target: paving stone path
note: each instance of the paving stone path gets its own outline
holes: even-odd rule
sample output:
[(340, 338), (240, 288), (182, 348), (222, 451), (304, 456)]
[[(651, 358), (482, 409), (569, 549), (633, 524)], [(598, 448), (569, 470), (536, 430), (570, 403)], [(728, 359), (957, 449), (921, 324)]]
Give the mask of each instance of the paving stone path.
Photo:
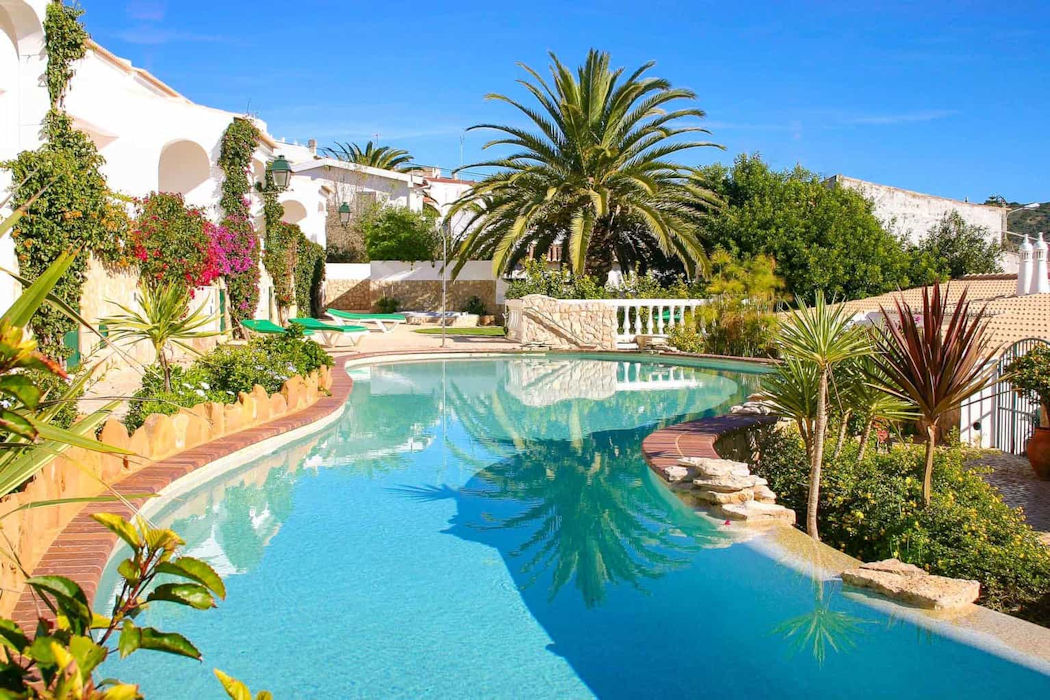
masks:
[(985, 479), (1000, 491), (1005, 502), (1010, 506), (1023, 508), (1029, 523), (1034, 529), (1043, 533), (1043, 540), (1050, 546), (1050, 480), (1041, 480), (1036, 477), (1026, 457), (991, 450), (972, 462), (994, 469), (992, 473), (985, 475)]

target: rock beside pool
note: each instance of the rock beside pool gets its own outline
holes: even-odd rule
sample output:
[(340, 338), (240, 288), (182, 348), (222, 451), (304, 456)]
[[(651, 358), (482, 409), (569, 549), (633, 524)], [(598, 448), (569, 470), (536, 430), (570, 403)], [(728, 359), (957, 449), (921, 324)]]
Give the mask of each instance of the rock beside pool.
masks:
[(760, 481), (759, 477), (748, 475), (749, 476), (730, 475), (721, 477), (705, 477), (694, 479), (693, 483), (697, 488), (713, 491), (730, 493), (745, 490), (750, 490), (760, 485)]
[(769, 415), (773, 413), (773, 409), (765, 403), (760, 401), (748, 401), (742, 404), (730, 407), (730, 413), (740, 415)]
[(794, 525), (796, 517), (794, 511), (783, 506), (772, 503), (766, 503), (752, 500), (736, 504), (727, 504), (719, 506), (719, 513), (728, 520), (742, 521), (749, 524), (775, 524)]
[(745, 489), (737, 491), (728, 492), (705, 489), (701, 488), (693, 492), (696, 498), (706, 503), (717, 504), (738, 504), (753, 500), (754, 496), (752, 489)]
[(686, 479), (689, 475), (690, 471), (688, 467), (677, 465), (663, 467), (662, 471), (666, 479), (670, 482), (678, 482)]
[(974, 603), (980, 595), (980, 585), (978, 581), (957, 579), (933, 575), (916, 566), (893, 559), (863, 564), (859, 567), (842, 572), (841, 578), (847, 585), (873, 590), (895, 600), (926, 609), (941, 610), (960, 608)]
[(695, 468), (699, 476), (710, 478), (733, 476), (750, 476), (750, 470), (746, 463), (717, 458), (685, 457), (678, 460), (678, 465)]

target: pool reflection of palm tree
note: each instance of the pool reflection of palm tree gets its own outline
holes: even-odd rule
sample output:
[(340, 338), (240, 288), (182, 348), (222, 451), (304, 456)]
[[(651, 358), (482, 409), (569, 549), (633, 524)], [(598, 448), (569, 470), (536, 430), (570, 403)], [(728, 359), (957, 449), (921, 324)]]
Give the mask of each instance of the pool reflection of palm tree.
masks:
[(814, 605), (811, 610), (801, 615), (785, 620), (773, 629), (773, 633), (781, 636), (793, 646), (796, 652), (809, 651), (819, 665), (823, 665), (829, 650), (836, 653), (856, 646), (855, 638), (862, 634), (861, 626), (868, 621), (833, 608), (833, 594), (828, 594), (825, 588), (826, 584), (823, 580), (814, 579)]

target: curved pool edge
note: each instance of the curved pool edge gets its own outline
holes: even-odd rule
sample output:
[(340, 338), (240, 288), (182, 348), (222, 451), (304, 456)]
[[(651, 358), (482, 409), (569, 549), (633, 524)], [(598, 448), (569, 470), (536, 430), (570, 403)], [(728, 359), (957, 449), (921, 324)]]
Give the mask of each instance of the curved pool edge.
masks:
[[(143, 476), (133, 489), (122, 481), (117, 484), (127, 492), (153, 491), (157, 497), (135, 501), (132, 509), (117, 503), (88, 504), (55, 539), (35, 573), (55, 573), (71, 577), (83, 587), (90, 601), (95, 598), (104, 570), (119, 547), (118, 539), (89, 518), (92, 512), (118, 512), (125, 517), (155, 513), (183, 493), (254, 458), (319, 431), (341, 417), (354, 384), (347, 370), (363, 365), (421, 361), (462, 360), (513, 356), (544, 358), (564, 355), (636, 359), (672, 363), (686, 358), (692, 364), (714, 361), (761, 368), (763, 363), (749, 363), (733, 358), (698, 357), (623, 351), (595, 353), (563, 352), (525, 352), (519, 350), (429, 349), (336, 355), (331, 395), (294, 414), (232, 434), (150, 465), (132, 476)], [(877, 596), (850, 591), (846, 594), (892, 615), (1050, 675), (1050, 629), (978, 606), (952, 621), (938, 619), (928, 611), (905, 607)], [(807, 576), (814, 577), (813, 559), (801, 553), (814, 545), (813, 540), (795, 528), (775, 528), (745, 544)], [(21, 596), (12, 617), (21, 625), (33, 626), (39, 612), (28, 591)], [(824, 544), (817, 545), (826, 556), (855, 560)], [(644, 444), (660, 431), (656, 431), (643, 441), (643, 454), (654, 471)], [(677, 498), (663, 477), (658, 480)], [(712, 457), (716, 455), (713, 438), (710, 442)], [(837, 575), (834, 566), (823, 569)], [(43, 572), (45, 560), (52, 564)]]
[[(877, 609), (892, 618), (898, 618), (1050, 675), (1050, 629), (979, 605), (973, 605), (955, 613), (928, 610), (903, 605), (875, 593), (852, 588), (843, 590), (844, 595)], [(730, 414), (675, 424), (653, 432), (643, 440), (642, 450), (645, 461), (660, 483), (677, 496), (679, 491), (662, 476), (661, 468), (675, 464), (679, 458), (688, 456), (720, 458), (716, 448), (719, 438), (732, 433), (774, 423), (770, 417), (746, 414)], [(803, 575), (816, 579), (836, 579), (845, 569), (861, 564), (859, 560), (822, 542), (816, 541), (794, 526), (765, 526), (743, 543)], [(740, 529), (748, 526), (736, 524)]]

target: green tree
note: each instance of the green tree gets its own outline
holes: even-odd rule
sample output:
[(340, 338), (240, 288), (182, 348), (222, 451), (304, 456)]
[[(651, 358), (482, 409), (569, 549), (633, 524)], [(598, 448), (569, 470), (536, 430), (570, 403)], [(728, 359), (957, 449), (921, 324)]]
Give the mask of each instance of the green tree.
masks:
[(440, 246), (440, 236), (438, 232), (436, 219), (432, 214), (424, 212), (414, 212), (404, 207), (393, 207), (375, 206), (363, 216), (361, 225), (365, 240), (365, 247), (370, 260), (430, 261), (436, 258)]
[(530, 105), (499, 93), (486, 96), (513, 106), (526, 118), (532, 130), (512, 125), (480, 124), (470, 128), (500, 132), (484, 147), (510, 146), (513, 153), (469, 167), (495, 167), (499, 170), (476, 184), (451, 210), (468, 212), (472, 233), (459, 245), (457, 271), (467, 259), (490, 258), (497, 273), (510, 269), (534, 242), (540, 254), (559, 241), (574, 272), (592, 274), (603, 281), (615, 261), (627, 270), (655, 253), (680, 259), (690, 273), (706, 259), (696, 228), (700, 211), (715, 200), (712, 194), (687, 178), (688, 169), (670, 158), (681, 151), (715, 144), (681, 138), (691, 133), (708, 131), (684, 120), (703, 118), (704, 111), (680, 102), (696, 98), (691, 90), (673, 87), (666, 79), (645, 76), (653, 64), (649, 63), (626, 75), (623, 68), (611, 69), (609, 54), (591, 49), (585, 63), (574, 72), (551, 53), (552, 83), (524, 64), (531, 79), (520, 81), (536, 102)]
[(324, 148), (323, 153), (338, 160), (386, 170), (403, 171), (411, 169), (412, 155), (406, 150), (394, 148), (390, 146), (376, 146), (372, 141), (368, 141), (363, 148), (356, 143), (344, 143), (336, 142), (334, 146)]
[(873, 213), (871, 203), (860, 194), (845, 188), (828, 186), (815, 174), (800, 167), (776, 172), (757, 155), (739, 155), (731, 168), (712, 166), (704, 169), (697, 175), (726, 199), (727, 207), (708, 218), (705, 228), (708, 239), (744, 256), (769, 255), (776, 261), (776, 271), (785, 280), (788, 292), (797, 297), (812, 298), (818, 289), (830, 296), (849, 299), (860, 298), (909, 286), (909, 256), (903, 242), (883, 228)]
[(912, 283), (931, 283), (938, 280), (956, 279), (965, 275), (997, 273), (1003, 271), (998, 262), (1003, 249), (1000, 242), (990, 238), (988, 228), (967, 223), (957, 212), (951, 211), (928, 231), (913, 250), (916, 268), (912, 272)]

